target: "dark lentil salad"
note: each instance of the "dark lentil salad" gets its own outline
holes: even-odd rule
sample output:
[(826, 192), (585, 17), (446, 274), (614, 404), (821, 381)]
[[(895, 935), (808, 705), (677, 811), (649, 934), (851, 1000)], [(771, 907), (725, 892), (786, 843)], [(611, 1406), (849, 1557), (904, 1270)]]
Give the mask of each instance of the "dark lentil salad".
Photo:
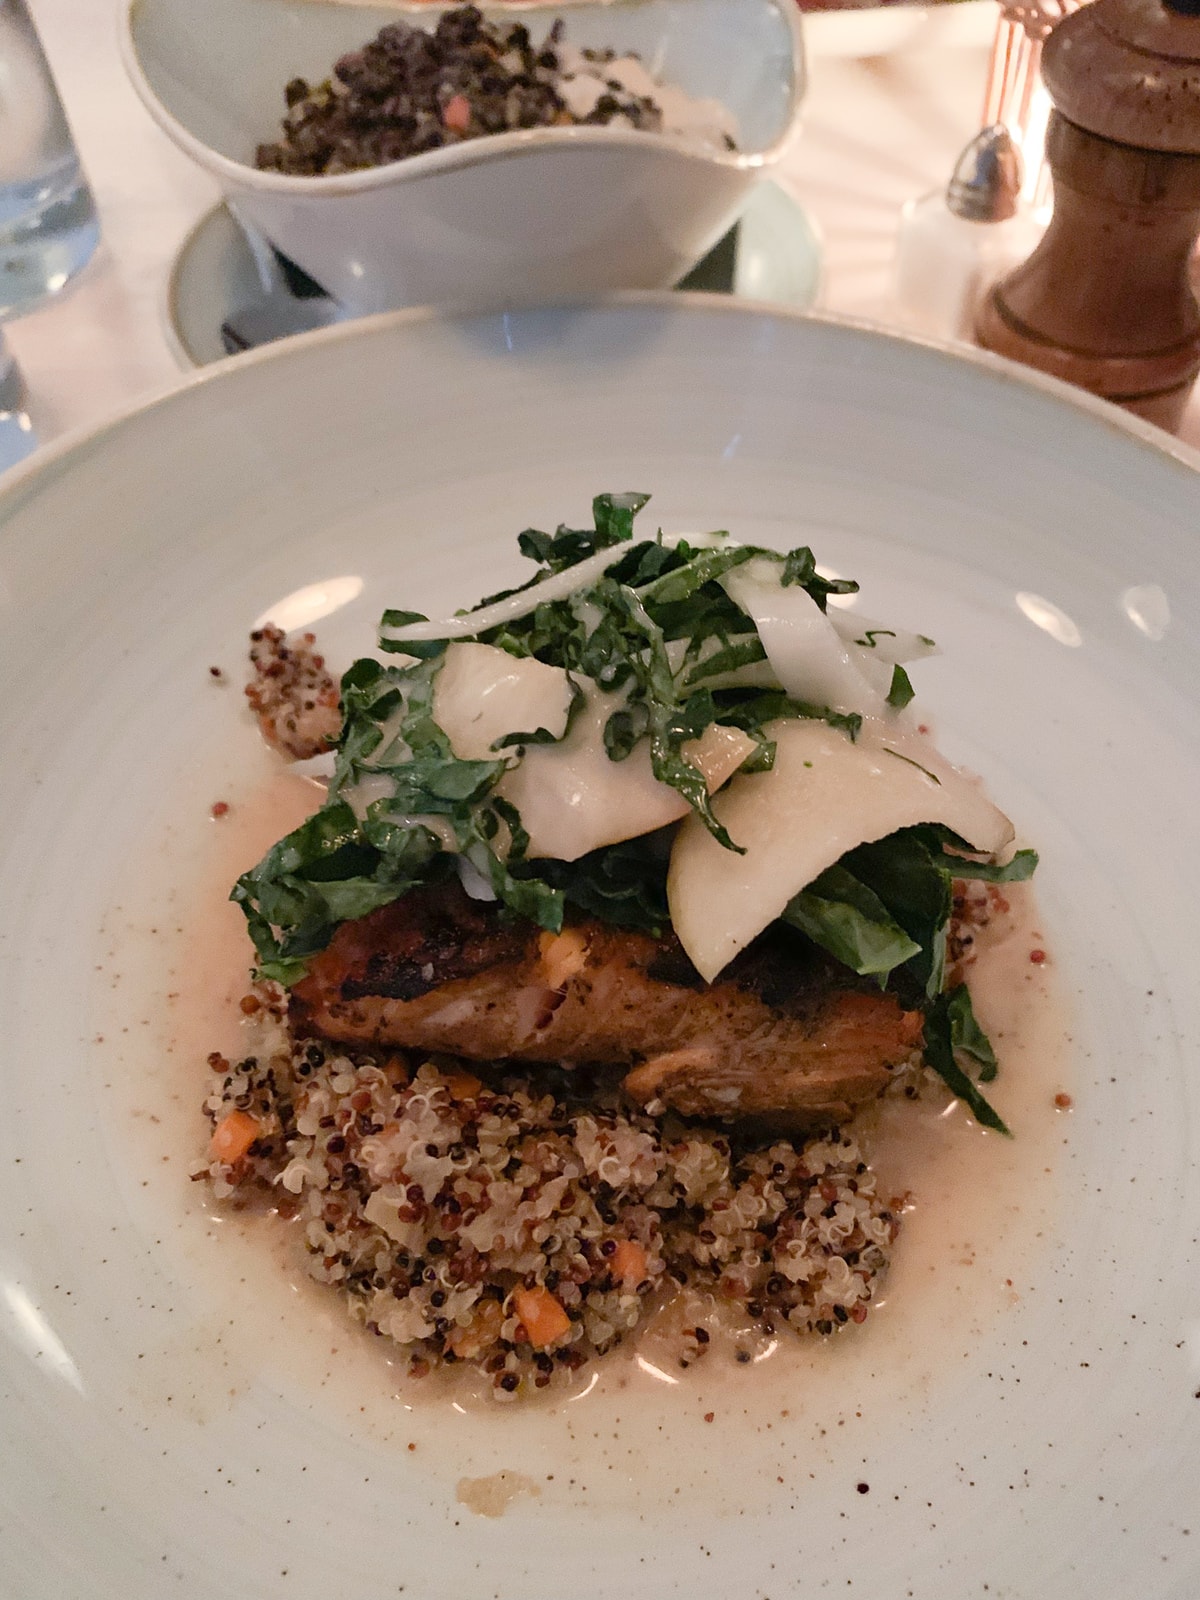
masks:
[(563, 93), (566, 60), (561, 19), (554, 23), (542, 44), (535, 44), (525, 25), (494, 26), (471, 4), (444, 12), (432, 32), (402, 21), (387, 24), (371, 42), (337, 60), (330, 78), (315, 86), (298, 77), (286, 85), (282, 139), (258, 146), (255, 162), (260, 169), (301, 176), (331, 175), (388, 163), (469, 139), (516, 130), (559, 125), (606, 124), (620, 120), (641, 131), (661, 132), (664, 115), (653, 98), (630, 89), (616, 72), (605, 77), (603, 68), (616, 60), (612, 51), (588, 50), (570, 52), (602, 84), (590, 110), (571, 110), (570, 96)]

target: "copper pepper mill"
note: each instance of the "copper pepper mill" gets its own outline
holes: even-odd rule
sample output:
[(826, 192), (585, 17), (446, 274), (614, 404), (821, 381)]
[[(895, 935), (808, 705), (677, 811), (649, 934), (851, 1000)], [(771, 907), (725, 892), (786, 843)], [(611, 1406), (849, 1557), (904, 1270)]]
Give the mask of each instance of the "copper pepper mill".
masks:
[(1047, 157), (1054, 179), (1054, 213), (1044, 238), (1028, 260), (995, 285), (980, 307), (975, 332), (980, 345), (1085, 388), (1171, 430), (1177, 428), (1200, 365), (1200, 310), (1188, 276), (1200, 224), (1200, 0), (1095, 0), (1056, 25), (1043, 46), (1042, 73), (1054, 107), (1047, 134)]

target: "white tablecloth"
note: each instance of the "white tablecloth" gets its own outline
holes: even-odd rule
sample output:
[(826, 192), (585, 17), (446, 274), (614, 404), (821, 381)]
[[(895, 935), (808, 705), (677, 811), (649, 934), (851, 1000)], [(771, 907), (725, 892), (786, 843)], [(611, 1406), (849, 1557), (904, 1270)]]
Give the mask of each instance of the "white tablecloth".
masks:
[[(56, 300), (6, 326), (9, 345), (26, 373), (29, 410), (43, 443), (102, 417), (171, 381), (180, 372), (165, 330), (165, 291), (170, 266), (191, 225), (218, 199), (213, 183), (173, 148), (147, 116), (126, 81), (117, 50), (115, 14), (105, 0), (32, 0), (31, 6), (70, 118), (100, 210), (103, 241), (87, 271)], [(780, 177), (817, 221), (825, 246), (823, 310), (888, 321), (892, 254), (900, 205), (946, 181), (955, 156), (978, 125), (985, 61), (981, 47), (913, 48), (865, 60), (814, 56), (802, 134)], [(1200, 401), (1192, 407), (1182, 436), (1200, 444)]]

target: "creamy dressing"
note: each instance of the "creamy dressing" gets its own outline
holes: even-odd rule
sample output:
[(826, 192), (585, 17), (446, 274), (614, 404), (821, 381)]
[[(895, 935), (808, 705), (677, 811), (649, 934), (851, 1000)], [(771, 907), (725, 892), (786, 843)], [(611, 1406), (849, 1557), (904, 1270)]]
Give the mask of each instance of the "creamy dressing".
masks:
[[(825, 1343), (787, 1336), (755, 1345), (744, 1365), (717, 1352), (683, 1373), (662, 1330), (598, 1362), (573, 1391), (507, 1407), (474, 1398), (458, 1372), (412, 1380), (386, 1346), (351, 1324), (338, 1297), (308, 1281), (290, 1232), (274, 1220), (211, 1206), (205, 1186), (186, 1179), (208, 1136), (200, 1110), (210, 1049), (238, 1052), (238, 1004), (251, 954), (238, 911), (224, 899), (235, 876), (313, 807), (314, 788), (277, 770), (235, 794), (219, 823), (193, 800), (177, 807), (178, 820), (140, 879), (145, 900), (115, 909), (110, 929), (114, 966), (110, 1134), (128, 1163), (134, 1205), (167, 1246), (188, 1312), (172, 1345), (145, 1352), (145, 1395), (207, 1419), (263, 1386), (345, 1434), (415, 1455), (425, 1493), (440, 1483), (451, 1502), (471, 1480), (541, 1486), (544, 1501), (663, 1508), (699, 1496), (715, 1515), (731, 1515), (820, 1470), (860, 1471), (865, 1455), (939, 1403), (971, 1356), (1003, 1333), (1038, 1275), (1044, 1236), (1054, 1227), (1053, 1161), (1068, 1125), (1053, 1100), (1065, 1087), (1067, 1026), (1054, 997), (1051, 961), (1030, 962), (1045, 945), (1031, 894), (1017, 888), (1010, 922), (987, 931), (971, 980), (975, 1002), (1003, 1061), (993, 1099), (1017, 1136), (1010, 1142), (975, 1127), (959, 1105), (890, 1103), (878, 1115), (875, 1162), (887, 1191), (910, 1198), (885, 1297), (864, 1327)], [(484, 1515), (505, 1494), (492, 1483), (461, 1502)], [(165, 884), (174, 887), (176, 931), (168, 936), (159, 921)], [(132, 1006), (147, 1026), (119, 1031)], [(178, 862), (195, 862), (193, 880), (180, 886)], [(727, 1472), (730, 1450), (738, 1456), (736, 1483)]]

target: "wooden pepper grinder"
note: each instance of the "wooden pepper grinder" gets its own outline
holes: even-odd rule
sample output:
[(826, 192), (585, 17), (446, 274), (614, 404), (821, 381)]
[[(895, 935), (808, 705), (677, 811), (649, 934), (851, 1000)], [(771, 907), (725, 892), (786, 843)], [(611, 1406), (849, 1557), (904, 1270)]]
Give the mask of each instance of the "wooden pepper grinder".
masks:
[(1173, 431), (1177, 427), (1200, 366), (1200, 308), (1189, 282), (1189, 264), (1200, 227), (1200, 0), (1095, 0), (1056, 25), (1044, 44), (1041, 70), (1054, 107), (1047, 134), (1047, 157), (1054, 179), (1054, 213), (1046, 233), (1031, 257), (994, 286), (979, 310), (975, 332), (980, 345), (1085, 388)]

